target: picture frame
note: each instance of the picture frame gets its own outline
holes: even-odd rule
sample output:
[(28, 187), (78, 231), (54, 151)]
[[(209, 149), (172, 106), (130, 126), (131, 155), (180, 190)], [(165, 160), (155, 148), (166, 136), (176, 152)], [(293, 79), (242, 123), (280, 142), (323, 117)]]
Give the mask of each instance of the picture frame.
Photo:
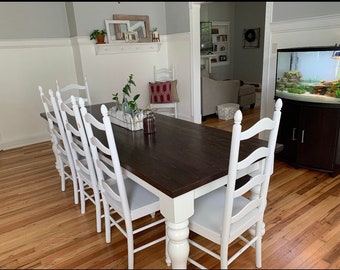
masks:
[(259, 48), (260, 46), (260, 28), (252, 28), (250, 29), (244, 29), (243, 34), (243, 48)]
[(218, 44), (217, 47), (217, 52), (226, 52), (228, 49), (228, 45), (226, 44)]
[(227, 61), (227, 55), (220, 55), (219, 57), (219, 61)]
[(212, 34), (219, 34), (219, 29), (217, 28), (212, 28), (211, 31)]
[[(107, 35), (107, 39), (108, 43), (113, 43), (118, 41), (121, 40), (123, 41), (124, 38), (122, 33), (130, 31), (130, 25), (128, 20), (105, 20), (106, 29)], [(120, 30), (120, 32), (117, 32), (116, 30), (118, 26)]]
[(128, 31), (124, 33), (125, 41), (126, 42), (138, 42), (139, 40), (138, 36), (138, 32), (136, 31)]
[(227, 40), (227, 35), (219, 35), (217, 36), (216, 37), (216, 41), (219, 42), (226, 42)]
[[(149, 16), (147, 15), (133, 15), (117, 14), (113, 14), (113, 19), (116, 20), (128, 20), (129, 22), (129, 31), (135, 31), (139, 34), (138, 35), (139, 42), (152, 42), (151, 32), (150, 29)], [(121, 34), (122, 30), (120, 25), (118, 23), (115, 27), (116, 33), (121, 35), (122, 37), (123, 40), (123, 36)]]

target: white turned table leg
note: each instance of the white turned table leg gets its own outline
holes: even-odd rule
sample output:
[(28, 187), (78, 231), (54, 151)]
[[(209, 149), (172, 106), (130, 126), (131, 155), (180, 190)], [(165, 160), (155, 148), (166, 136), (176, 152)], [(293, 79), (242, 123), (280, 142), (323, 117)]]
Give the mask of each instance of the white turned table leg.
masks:
[(189, 245), (188, 241), (189, 231), (188, 225), (189, 223), (187, 219), (186, 221), (179, 223), (175, 223), (167, 222), (167, 234), (169, 238), (168, 248), (168, 252), (171, 260), (172, 269), (187, 269), (187, 260), (189, 253)]

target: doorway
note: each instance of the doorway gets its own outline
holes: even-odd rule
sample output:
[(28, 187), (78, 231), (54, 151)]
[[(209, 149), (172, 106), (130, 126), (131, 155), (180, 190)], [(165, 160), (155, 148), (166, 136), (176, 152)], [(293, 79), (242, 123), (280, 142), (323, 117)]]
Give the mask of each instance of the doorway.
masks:
[[(210, 20), (218, 21), (227, 20), (231, 22), (231, 58), (232, 72), (234, 79), (240, 79), (247, 82), (256, 83), (262, 83), (262, 75), (264, 43), (264, 38), (266, 7), (266, 2), (262, 2), (262, 4), (255, 6), (250, 2), (234, 2), (231, 5), (233, 12), (227, 12), (219, 7), (215, 8), (213, 5), (217, 5), (220, 3), (213, 2), (209, 3), (197, 2), (191, 2), (191, 13), (190, 20), (192, 35), (193, 46), (192, 47), (192, 73), (193, 83), (192, 90), (194, 94), (192, 99), (193, 103), (193, 109), (194, 121), (200, 123), (201, 107), (200, 80), (200, 35), (201, 7), (204, 5), (209, 5), (209, 13), (216, 11), (217, 15)], [(251, 27), (257, 28), (259, 26), (261, 30), (260, 43), (260, 47), (256, 49), (246, 49), (242, 48), (242, 43), (243, 37), (242, 33), (244, 29)], [(258, 94), (258, 100), (260, 104), (262, 99), (261, 97), (262, 91)], [(206, 13), (202, 19), (204, 20), (208, 20)], [(227, 18), (224, 15), (229, 14)], [(223, 2), (226, 3), (231, 4), (230, 2)], [(254, 4), (260, 4), (258, 2)]]

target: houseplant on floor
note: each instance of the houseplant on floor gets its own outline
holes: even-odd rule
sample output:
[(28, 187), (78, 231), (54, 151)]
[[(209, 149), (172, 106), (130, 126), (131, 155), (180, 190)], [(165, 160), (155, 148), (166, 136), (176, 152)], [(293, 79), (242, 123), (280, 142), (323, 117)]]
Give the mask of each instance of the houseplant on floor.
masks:
[(107, 33), (105, 29), (99, 30), (100, 29), (95, 29), (95, 31), (94, 29), (90, 35), (90, 40), (94, 40), (95, 39), (97, 40), (97, 44), (105, 44), (105, 36)]

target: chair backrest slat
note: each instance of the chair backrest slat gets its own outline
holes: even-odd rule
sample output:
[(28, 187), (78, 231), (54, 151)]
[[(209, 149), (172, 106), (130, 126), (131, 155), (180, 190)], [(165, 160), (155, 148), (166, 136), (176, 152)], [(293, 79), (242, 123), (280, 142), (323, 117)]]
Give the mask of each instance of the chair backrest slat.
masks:
[(78, 102), (80, 96), (81, 97), (82, 97), (87, 105), (91, 105), (92, 103), (88, 84), (87, 79), (88, 78), (84, 77), (84, 85), (81, 85), (76, 83), (72, 83), (67, 85), (63, 87), (60, 87), (58, 80), (56, 80), (56, 85), (57, 91), (59, 91), (64, 102), (64, 103), (69, 104), (71, 103), (71, 96), (73, 95)]

